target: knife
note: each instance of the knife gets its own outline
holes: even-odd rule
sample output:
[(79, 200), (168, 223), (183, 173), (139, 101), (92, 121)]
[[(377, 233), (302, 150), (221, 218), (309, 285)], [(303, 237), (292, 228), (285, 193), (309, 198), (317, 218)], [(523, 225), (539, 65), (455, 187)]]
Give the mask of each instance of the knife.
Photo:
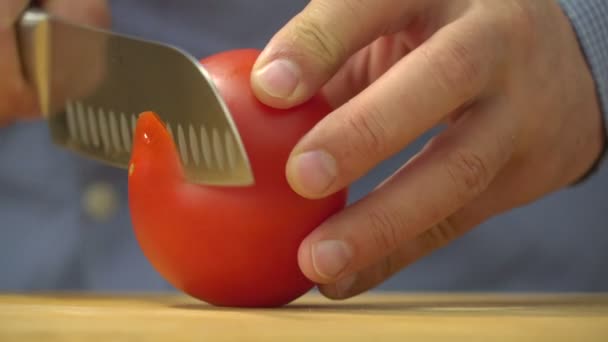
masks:
[(17, 41), (24, 75), (36, 91), (42, 113), (47, 120), (52, 140), (56, 144), (79, 154), (110, 165), (126, 169), (129, 163), (137, 116), (144, 111), (154, 111), (165, 124), (178, 150), (187, 180), (198, 184), (229, 186), (246, 186), (255, 183), (247, 154), (236, 126), (229, 111), (205, 69), (191, 56), (176, 47), (65, 21), (37, 7), (30, 7), (24, 11), (17, 23)]

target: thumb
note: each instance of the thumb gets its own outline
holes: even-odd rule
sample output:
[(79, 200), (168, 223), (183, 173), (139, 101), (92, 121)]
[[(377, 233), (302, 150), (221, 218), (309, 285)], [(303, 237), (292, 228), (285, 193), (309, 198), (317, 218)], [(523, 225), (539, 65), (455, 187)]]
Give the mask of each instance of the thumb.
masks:
[(427, 6), (432, 1), (400, 0), (366, 1), (354, 0), (312, 0), (305, 8), (285, 25), (271, 40), (259, 57), (253, 69), (251, 77), (251, 86), (258, 99), (268, 105), (279, 108), (288, 108), (306, 101), (324, 85), (350, 56), (383, 34), (389, 34), (405, 26), (412, 14)]

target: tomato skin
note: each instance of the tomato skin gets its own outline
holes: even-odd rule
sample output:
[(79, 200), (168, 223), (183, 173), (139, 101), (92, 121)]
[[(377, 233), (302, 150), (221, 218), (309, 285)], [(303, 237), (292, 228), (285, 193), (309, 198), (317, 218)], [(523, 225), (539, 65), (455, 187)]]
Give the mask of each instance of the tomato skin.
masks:
[(250, 160), (256, 183), (247, 187), (215, 187), (188, 183), (184, 178), (176, 149), (162, 122), (151, 112), (144, 113), (138, 118), (129, 173), (129, 204), (134, 232), (145, 255), (158, 272), (175, 287), (196, 298), (214, 305), (244, 307), (273, 307), (285, 305), (310, 290), (314, 284), (301, 273), (297, 261), (297, 251), (302, 240), (324, 220), (345, 206), (347, 194), (344, 190), (324, 199), (310, 200), (299, 196), (290, 188), (285, 177), (285, 165), (290, 152), (299, 139), (332, 109), (321, 96), (317, 96), (306, 103), (290, 110), (277, 110), (264, 105), (255, 98), (249, 86), (249, 75), (259, 50), (234, 50), (212, 56), (201, 61), (210, 74), (232, 114)]

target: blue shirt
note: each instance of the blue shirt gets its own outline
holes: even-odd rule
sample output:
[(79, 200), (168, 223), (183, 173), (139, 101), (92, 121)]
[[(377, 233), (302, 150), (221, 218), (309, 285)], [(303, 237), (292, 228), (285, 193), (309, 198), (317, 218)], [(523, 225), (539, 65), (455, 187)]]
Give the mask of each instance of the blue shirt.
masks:
[[(78, 289), (97, 290), (155, 290), (171, 288), (155, 271), (142, 254), (132, 232), (127, 205), (127, 172), (85, 160), (52, 145), (44, 122), (29, 122), (0, 128), (0, 290)], [(381, 286), (385, 289), (420, 290), (572, 290), (581, 291), (608, 290), (608, 167), (602, 167), (587, 182), (553, 194), (533, 204), (493, 218), (457, 241), (412, 265)], [(263, 1), (235, 0), (213, 1), (115, 0), (111, 2), (114, 30), (176, 45), (199, 57), (228, 49), (248, 47), (262, 48), (271, 35), (308, 2), (306, 1), (267, 0)], [(573, 21), (605, 103), (607, 93), (606, 58), (608, 3), (602, 0), (563, 1)], [(393, 158), (383, 163), (351, 188), (350, 202), (366, 194), (420, 149), (429, 136), (425, 136)]]

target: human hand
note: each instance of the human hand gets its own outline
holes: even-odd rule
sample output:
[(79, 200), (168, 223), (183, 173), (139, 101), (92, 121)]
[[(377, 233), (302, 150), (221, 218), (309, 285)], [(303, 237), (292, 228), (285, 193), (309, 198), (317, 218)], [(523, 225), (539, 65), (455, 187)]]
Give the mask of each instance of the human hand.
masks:
[[(3, 0), (0, 4), (0, 75), (3, 75), (0, 79), (0, 124), (22, 117), (31, 117), (40, 113), (33, 87), (24, 79), (18, 53), (14, 27), (15, 23), (27, 4), (28, 0)], [(110, 18), (106, 0), (86, 0), (82, 1), (62, 0), (47, 0), (42, 2), (44, 8), (55, 15), (80, 23), (104, 27), (108, 27)]]
[(601, 115), (593, 81), (568, 19), (554, 0), (476, 0), (428, 1), (404, 0), (361, 1), (312, 0), (306, 8), (274, 36), (260, 57), (252, 74), (252, 87), (261, 101), (283, 109), (301, 103), (321, 88), (336, 109), (303, 138), (294, 149), (286, 168), (286, 176), (295, 191), (307, 198), (323, 197), (349, 185), (379, 163), (401, 150), (431, 128), (445, 123), (445, 129), (399, 170), (366, 197), (326, 221), (305, 239), (299, 250), (299, 265), (307, 277), (320, 284), (320, 291), (330, 298), (346, 298), (370, 289), (414, 261), (454, 240), (490, 217), (525, 204), (573, 183), (586, 173), (598, 157), (604, 143)]

